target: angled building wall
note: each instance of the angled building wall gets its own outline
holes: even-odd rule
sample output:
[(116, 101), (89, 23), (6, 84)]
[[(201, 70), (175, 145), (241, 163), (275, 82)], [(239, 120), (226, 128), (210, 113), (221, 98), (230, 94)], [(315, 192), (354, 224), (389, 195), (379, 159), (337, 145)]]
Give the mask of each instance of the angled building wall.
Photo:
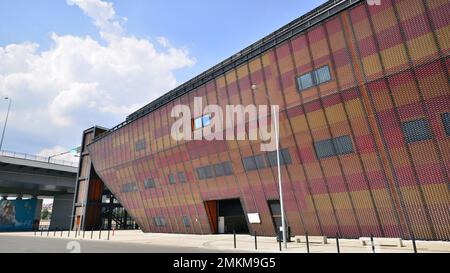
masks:
[[(187, 104), (194, 113), (193, 97), (202, 97), (204, 104), (219, 104), (224, 110), (226, 105), (280, 104), (280, 140), (285, 162), (282, 169), (286, 215), (293, 234), (336, 235), (352, 238), (373, 234), (377, 236), (443, 240), (450, 240), (450, 197), (449, 193), (450, 159), (450, 94), (449, 81), (450, 59), (450, 3), (445, 0), (382, 0), (380, 6), (369, 6), (366, 1), (330, 1), (150, 104), (128, 117), (127, 121), (97, 138), (88, 147), (95, 171), (144, 231), (209, 234), (216, 231), (208, 201), (239, 198), (245, 213), (259, 213), (260, 224), (248, 224), (250, 230), (265, 235), (275, 235), (276, 223), (271, 204), (278, 199), (277, 168), (271, 165), (273, 154), (260, 152), (260, 141), (176, 141), (170, 137), (171, 126), (177, 120), (169, 115), (176, 104)], [(231, 172), (217, 172), (225, 165)], [(259, 91), (253, 92), (251, 86), (256, 85)]]

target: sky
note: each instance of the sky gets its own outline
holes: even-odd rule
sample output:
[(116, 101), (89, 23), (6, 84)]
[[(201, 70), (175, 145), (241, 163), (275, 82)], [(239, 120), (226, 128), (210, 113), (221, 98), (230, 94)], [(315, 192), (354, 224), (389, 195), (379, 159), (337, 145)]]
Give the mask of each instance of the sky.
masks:
[[(3, 126), (9, 102), (4, 97), (11, 97), (12, 105), (3, 145), (3, 150), (47, 156), (67, 151), (80, 145), (82, 131), (94, 125), (111, 128), (123, 121), (130, 113), (248, 46), (286, 24), (325, 2), (324, 0), (262, 0), (188, 0), (112, 0), (0, 0), (0, 125)], [(58, 158), (73, 161), (78, 159), (69, 154)]]

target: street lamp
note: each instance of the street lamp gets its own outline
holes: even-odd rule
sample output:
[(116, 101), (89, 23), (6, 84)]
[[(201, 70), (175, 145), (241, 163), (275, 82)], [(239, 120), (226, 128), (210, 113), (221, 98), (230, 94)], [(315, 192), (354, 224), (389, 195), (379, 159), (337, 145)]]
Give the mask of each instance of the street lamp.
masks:
[(79, 152), (81, 149), (81, 147), (76, 147), (78, 148), (75, 148), (71, 150), (57, 154), (49, 156), (48, 159), (48, 163), (50, 163), (51, 159), (55, 157), (61, 156), (67, 154), (72, 153), (74, 157), (81, 157), (77, 154), (73, 154)]
[(4, 125), (1, 139), (0, 144), (0, 151), (2, 151), (2, 148), (4, 137), (5, 132), (8, 120), (10, 110), (11, 106), (12, 99), (11, 99), (8, 97), (3, 98), (6, 100), (9, 100), (9, 103)]
[[(285, 217), (284, 208), (284, 203), (282, 186), (281, 173), (280, 161), (279, 138), (278, 117), (277, 113), (274, 108), (273, 115), (274, 126), (275, 131), (276, 145), (277, 161), (278, 177), (278, 181), (280, 200), (280, 206), (282, 222), (282, 228), (284, 247), (287, 248), (287, 234)], [(257, 91), (258, 87), (255, 83), (251, 87), (252, 91)], [(266, 98), (270, 101), (270, 98), (266, 95), (264, 94)]]

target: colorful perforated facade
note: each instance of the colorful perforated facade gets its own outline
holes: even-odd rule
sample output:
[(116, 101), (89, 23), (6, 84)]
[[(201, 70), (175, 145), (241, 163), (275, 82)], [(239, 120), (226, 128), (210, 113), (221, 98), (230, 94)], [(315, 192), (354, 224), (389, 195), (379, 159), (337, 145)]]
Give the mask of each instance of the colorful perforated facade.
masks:
[[(172, 106), (179, 104), (189, 104), (193, 113), (193, 97), (203, 97), (204, 103), (221, 105), (280, 104), (280, 143), (284, 150), (282, 172), (286, 215), (292, 234), (335, 235), (351, 238), (373, 235), (378, 236), (446, 240), (450, 240), (450, 196), (449, 192), (450, 160), (450, 92), (449, 81), (450, 59), (450, 2), (446, 0), (381, 0), (381, 6), (369, 6), (366, 1), (343, 1), (335, 8), (331, 0), (322, 7), (331, 9), (329, 17), (297, 34), (287, 26), (286, 36), (271, 47), (262, 48), (261, 52), (210, 77), (208, 81), (144, 114), (139, 115), (95, 141), (89, 148), (95, 170), (145, 232), (163, 232), (208, 234), (214, 231), (205, 201), (240, 198), (245, 213), (260, 213), (261, 224), (248, 224), (250, 230), (265, 235), (275, 235), (275, 228), (268, 201), (278, 199), (277, 168), (271, 164), (271, 155), (260, 151), (260, 141), (176, 141), (170, 137), (171, 126), (176, 119), (170, 117)], [(252, 92), (252, 84), (257, 85), (260, 92)], [(333, 16), (333, 11), (345, 5), (343, 9)]]

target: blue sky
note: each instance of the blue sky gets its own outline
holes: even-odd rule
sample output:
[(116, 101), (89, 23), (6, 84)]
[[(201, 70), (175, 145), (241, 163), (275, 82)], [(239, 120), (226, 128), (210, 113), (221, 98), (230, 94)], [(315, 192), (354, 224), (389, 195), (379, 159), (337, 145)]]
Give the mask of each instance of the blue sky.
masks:
[[(82, 129), (94, 124), (112, 126), (125, 118), (126, 113), (207, 69), (326, 1), (274, 0), (257, 1), (253, 0), (243, 1), (227, 0), (214, 1), (198, 0), (183, 1), (137, 0), (127, 1), (75, 0), (76, 5), (70, 5), (64, 0), (0, 0), (0, 49), (8, 54), (10, 62), (0, 67), (0, 95), (16, 96), (17, 101), (13, 101), (12, 118), (7, 130), (4, 149), (30, 153), (39, 153), (45, 149), (56, 150), (69, 149), (78, 144)], [(111, 22), (119, 22), (121, 29), (120, 38), (135, 37), (136, 45), (153, 45), (162, 56), (170, 55), (170, 47), (180, 51), (166, 61), (174, 63), (162, 72), (155, 70), (146, 74), (142, 72), (142, 77), (166, 77), (171, 84), (149, 82), (149, 86), (158, 91), (136, 88), (137, 82), (121, 88), (134, 93), (136, 100), (124, 101), (124, 106), (117, 102), (122, 100), (115, 97), (115, 92), (107, 93), (108, 87), (100, 80), (96, 81), (95, 77), (103, 78), (102, 74), (85, 75), (92, 69), (106, 65), (93, 62), (98, 58), (81, 56), (85, 52), (89, 53), (88, 46), (93, 46), (101, 52), (115, 48), (110, 40), (101, 34), (107, 28), (112, 26)], [(57, 66), (66, 62), (81, 66), (79, 71), (70, 71), (64, 74), (54, 74), (48, 81), (48, 87), (56, 80), (61, 86), (46, 94), (45, 85), (28, 80), (34, 76), (38, 78), (48, 72), (37, 71), (37, 64), (44, 63), (50, 67), (48, 71), (68, 69), (67, 65)], [(92, 98), (87, 102), (93, 107), (88, 119), (77, 115), (80, 105), (66, 105), (70, 112), (54, 105), (68, 96), (72, 98), (77, 97), (77, 92), (88, 94)], [(33, 122), (33, 117), (43, 119), (50, 118), (53, 122), (51, 134), (34, 130), (28, 130), (16, 124), (20, 123)], [(111, 94), (111, 104), (101, 106), (108, 110), (96, 111), (99, 106), (95, 98)], [(33, 107), (33, 101), (23, 102), (40, 92), (45, 99), (39, 106)], [(101, 11), (115, 12), (114, 17), (102, 18), (96, 17)], [(28, 58), (36, 64), (29, 68), (20, 63)], [(0, 102), (0, 120), (3, 120), (6, 103)], [(21, 116), (34, 111), (40, 114), (32, 115), (26, 120), (21, 120)], [(168, 46), (158, 41), (161, 36), (171, 42)], [(82, 6), (89, 2), (103, 2), (93, 7)], [(132, 50), (142, 54), (142, 47), (133, 46)], [(22, 48), (6, 50), (12, 44), (20, 45)], [(176, 56), (182, 56), (183, 62), (174, 64)], [(147, 83), (136, 76), (136, 81), (143, 86)], [(79, 56), (74, 57), (77, 51), (75, 46), (81, 46)], [(21, 81), (19, 76), (25, 73), (30, 75)], [(130, 66), (135, 58), (131, 57), (125, 65)], [(107, 80), (113, 80), (116, 74), (112, 73)], [(33, 95), (23, 97), (25, 90)], [(73, 51), (73, 55), (61, 56)], [(142, 63), (141, 71), (147, 67)], [(54, 109), (48, 113), (43, 113), (48, 109)], [(57, 115), (67, 117), (60, 120)], [(126, 46), (123, 39), (122, 51)], [(104, 4), (113, 3), (108, 8)], [(92, 41), (100, 44), (95, 46)], [(30, 43), (39, 47), (34, 48)]]

